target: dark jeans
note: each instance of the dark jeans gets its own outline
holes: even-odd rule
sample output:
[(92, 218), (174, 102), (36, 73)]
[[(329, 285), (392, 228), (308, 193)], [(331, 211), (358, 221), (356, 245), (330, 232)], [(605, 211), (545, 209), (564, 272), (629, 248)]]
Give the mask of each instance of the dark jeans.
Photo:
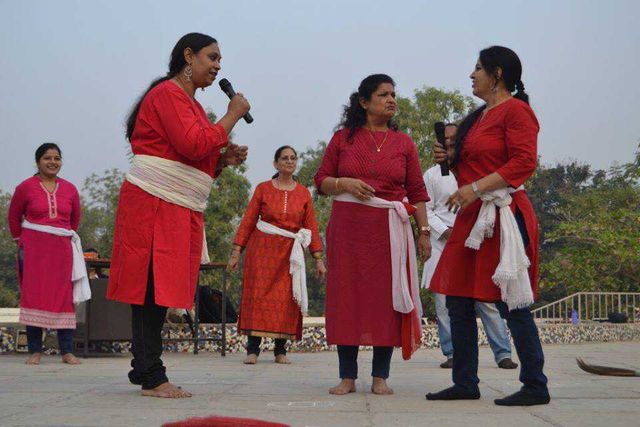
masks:
[[(358, 368), (357, 359), (359, 347), (357, 346), (338, 345), (339, 367), (339, 374), (341, 379), (357, 379), (358, 375)], [(393, 351), (393, 347), (380, 347), (376, 346), (373, 350), (373, 356), (371, 376), (385, 379), (389, 378), (390, 364)]]
[[(26, 326), (28, 349), (29, 353), (41, 353), (43, 345), (42, 343), (43, 333), (43, 328), (32, 326)], [(64, 355), (73, 351), (73, 341), (74, 329), (58, 329), (57, 334), (60, 351)]]
[[(260, 346), (262, 341), (262, 337), (258, 336), (248, 336), (247, 345), (247, 354), (255, 354), (257, 357), (260, 353)], [(283, 338), (276, 338), (275, 341), (274, 356), (282, 355), (286, 355), (287, 352), (285, 347), (287, 340)]]
[[(466, 297), (447, 296), (446, 304), (451, 321), (451, 332), (454, 351), (452, 376), (454, 384), (462, 388), (469, 393), (478, 393), (478, 334), (474, 299)], [(522, 389), (538, 395), (548, 396), (547, 379), (543, 372), (544, 357), (538, 331), (529, 308), (525, 308), (509, 311), (506, 304), (500, 301), (495, 304), (502, 318), (506, 320), (513, 339), (515, 348), (521, 363), (520, 380), (523, 384)]]
[(143, 389), (152, 389), (168, 381), (166, 374), (166, 369), (163, 365), (161, 358), (162, 350), (162, 339), (161, 335), (166, 316), (167, 308), (155, 304), (154, 291), (153, 270), (150, 262), (146, 294), (144, 305), (131, 305), (132, 315), (132, 342), (131, 351), (134, 357), (131, 363), (132, 369), (128, 375), (131, 382), (137, 385), (141, 385)]

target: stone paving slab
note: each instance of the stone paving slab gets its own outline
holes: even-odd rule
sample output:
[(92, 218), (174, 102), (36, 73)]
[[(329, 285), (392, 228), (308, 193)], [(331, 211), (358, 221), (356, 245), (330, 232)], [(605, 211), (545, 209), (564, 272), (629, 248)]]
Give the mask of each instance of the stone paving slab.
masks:
[(214, 354), (165, 354), (165, 360), (171, 380), (194, 393), (194, 398), (178, 400), (141, 397), (137, 388), (125, 381), (130, 359), (126, 355), (85, 359), (82, 366), (62, 365), (58, 356), (45, 356), (40, 366), (24, 366), (25, 355), (10, 354), (0, 355), (0, 426), (159, 426), (164, 422), (196, 416), (221, 415), (255, 418), (286, 423), (292, 426), (427, 426), (581, 426), (640, 426), (640, 378), (620, 378), (596, 376), (579, 371), (574, 357), (582, 357), (593, 363), (608, 364), (638, 369), (640, 365), (640, 342), (545, 345), (546, 371), (549, 378), (552, 401), (550, 405), (525, 408), (504, 408), (493, 405), (493, 399), (511, 393), (518, 388), (517, 371), (496, 369), (489, 348), (480, 349), (481, 400), (457, 402), (429, 402), (424, 399), (425, 392), (438, 390), (450, 385), (450, 371), (438, 368), (443, 356), (438, 350), (420, 350), (411, 361), (403, 362), (398, 351), (394, 355), (389, 383), (395, 390), (394, 396), (377, 396), (370, 393), (371, 352), (362, 351), (359, 358), (360, 376), (357, 393), (341, 397), (328, 395), (327, 389), (337, 383), (337, 356), (335, 352), (291, 353), (292, 365), (275, 365), (272, 354), (263, 353), (257, 366), (242, 365), (243, 355), (235, 354), (223, 358)]

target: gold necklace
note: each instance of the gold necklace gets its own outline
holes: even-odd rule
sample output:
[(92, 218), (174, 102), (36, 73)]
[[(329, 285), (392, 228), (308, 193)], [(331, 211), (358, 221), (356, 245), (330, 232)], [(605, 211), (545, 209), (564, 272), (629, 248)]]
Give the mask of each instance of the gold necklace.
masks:
[(369, 134), (371, 137), (374, 143), (377, 152), (380, 152), (383, 145), (386, 143), (389, 131), (389, 128), (385, 133), (385, 135), (381, 144), (379, 146), (373, 134), (373, 133), (369, 128)]

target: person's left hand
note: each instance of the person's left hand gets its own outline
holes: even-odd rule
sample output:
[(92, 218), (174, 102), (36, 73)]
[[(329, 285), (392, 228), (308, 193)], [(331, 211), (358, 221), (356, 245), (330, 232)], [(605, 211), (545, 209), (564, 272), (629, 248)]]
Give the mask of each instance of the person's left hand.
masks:
[(235, 166), (242, 164), (246, 160), (248, 153), (248, 146), (239, 146), (235, 144), (229, 144), (226, 149), (224, 154), (224, 158), (226, 165)]
[(429, 236), (424, 234), (420, 234), (418, 238), (417, 247), (418, 245), (418, 254), (422, 262), (427, 261), (431, 256), (431, 251), (432, 249)]
[(475, 193), (470, 185), (466, 185), (461, 187), (454, 193), (450, 196), (446, 203), (447, 208), (448, 207), (449, 211), (453, 210), (453, 213), (457, 213), (460, 210), (465, 208), (479, 198)]
[(326, 275), (326, 269), (324, 263), (322, 259), (316, 259), (316, 277), (319, 279), (323, 279)]

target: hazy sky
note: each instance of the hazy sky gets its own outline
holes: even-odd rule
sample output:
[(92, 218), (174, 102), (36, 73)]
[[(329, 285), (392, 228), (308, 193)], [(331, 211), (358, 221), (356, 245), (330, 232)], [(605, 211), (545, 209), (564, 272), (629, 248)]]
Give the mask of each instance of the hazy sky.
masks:
[[(0, 0), (0, 148), (0, 190), (9, 191), (34, 172), (33, 152), (40, 143), (53, 140), (61, 145), (65, 162), (61, 175), (80, 187), (85, 177), (108, 168), (128, 169), (123, 123), (131, 104), (152, 79), (165, 73), (170, 51), (179, 37), (192, 30), (207, 33), (218, 39), (223, 57), (221, 77), (226, 77), (251, 100), (254, 124), (239, 123), (235, 130), (236, 142), (250, 146), (248, 176), (254, 185), (271, 176), (273, 151), (286, 143), (302, 150), (330, 137), (349, 95), (366, 75), (383, 71), (395, 78), (399, 95), (408, 96), (424, 85), (471, 94), (469, 76), (480, 49), (496, 43), (510, 47), (518, 53), (524, 65), (523, 80), (541, 124), (539, 151), (545, 163), (576, 159), (600, 168), (631, 160), (640, 136), (640, 25), (640, 1), (550, 1), (332, 1), (66, 1)], [(215, 83), (204, 93), (198, 91), (197, 100), (220, 115), (226, 111), (227, 99)]]

